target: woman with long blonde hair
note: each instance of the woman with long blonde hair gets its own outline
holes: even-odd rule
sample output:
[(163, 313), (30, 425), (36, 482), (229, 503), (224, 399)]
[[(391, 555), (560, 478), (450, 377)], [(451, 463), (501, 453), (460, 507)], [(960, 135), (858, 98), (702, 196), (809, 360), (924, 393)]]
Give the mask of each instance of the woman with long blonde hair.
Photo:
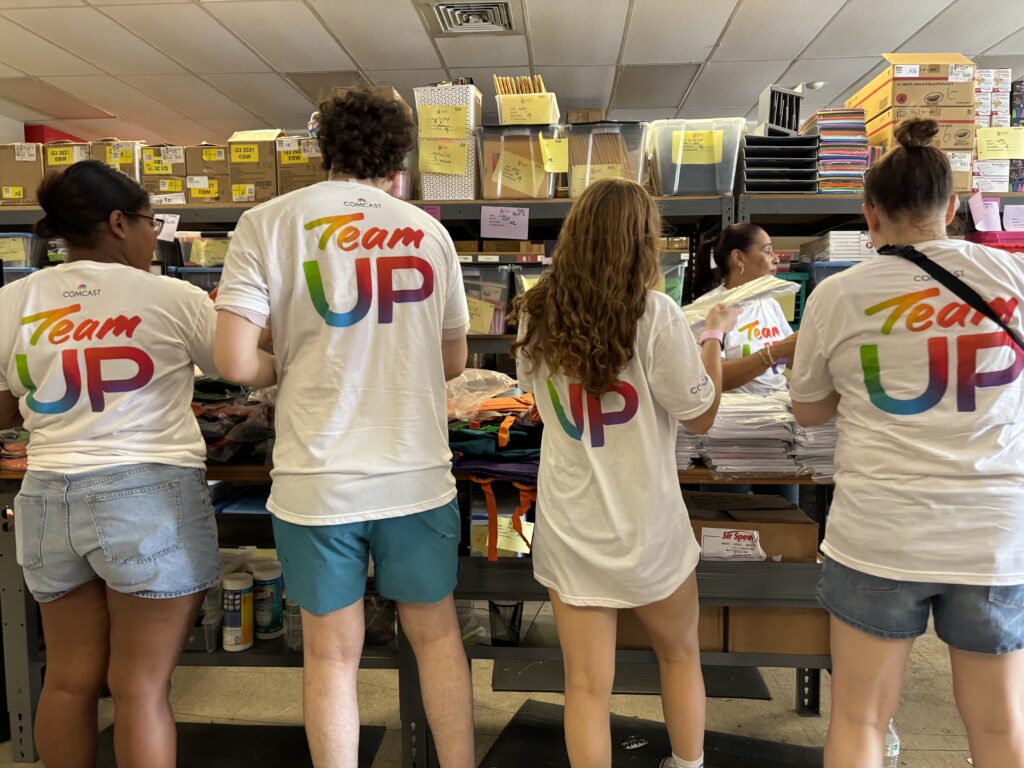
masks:
[(583, 193), (566, 219), (550, 270), (515, 305), (520, 331), (515, 348), (521, 387), (535, 392), (539, 414), (547, 425), (542, 444), (533, 557), (535, 578), (549, 589), (565, 665), (565, 727), (567, 748), (573, 768), (611, 767), (610, 700), (614, 675), (617, 610), (632, 608), (647, 631), (659, 661), (664, 712), (673, 752), (662, 768), (702, 767), (705, 702), (697, 636), (698, 604), (694, 571), (700, 555), (680, 493), (675, 461), (676, 432), (680, 421), (691, 431), (704, 432), (713, 424), (720, 401), (722, 339), (735, 323), (736, 312), (719, 306), (709, 313), (699, 347), (681, 311), (668, 296), (653, 290), (659, 278), (661, 222), (655, 202), (640, 185), (620, 178), (597, 182)]

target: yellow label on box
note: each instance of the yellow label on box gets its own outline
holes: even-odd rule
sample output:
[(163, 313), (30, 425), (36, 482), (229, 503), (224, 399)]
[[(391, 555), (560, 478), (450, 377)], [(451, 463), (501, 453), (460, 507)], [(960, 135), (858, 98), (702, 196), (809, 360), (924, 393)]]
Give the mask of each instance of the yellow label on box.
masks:
[(0, 189), (0, 196), (2, 199), (15, 200), (19, 200), (24, 199), (24, 187), (5, 186)]
[(202, 157), (205, 162), (213, 162), (224, 161), (225, 157), (225, 150), (222, 148), (207, 148), (202, 150)]
[(183, 182), (179, 179), (161, 179), (159, 182), (159, 188), (161, 192), (168, 192), (179, 193), (183, 191)]
[(979, 160), (997, 160), (1024, 159), (1024, 127), (997, 127), (993, 128), (977, 128), (977, 155)]
[(234, 184), (232, 187), (232, 198), (233, 202), (255, 202), (255, 186), (252, 184)]
[(548, 124), (556, 122), (553, 118), (552, 110), (553, 99), (552, 94), (525, 94), (523, 95), (501, 96), (499, 100), (499, 106), (501, 114), (501, 120), (503, 124), (525, 124), (529, 125)]
[(568, 139), (546, 139), (541, 131), (539, 138), (544, 164), (544, 170), (549, 173), (564, 173), (569, 171)]
[(468, 165), (468, 144), (466, 140), (436, 139), (420, 139), (419, 146), (419, 169), (421, 173), (435, 173), (453, 175), (465, 175)]
[(724, 133), (722, 130), (712, 130), (694, 131), (674, 130), (672, 134), (672, 163), (679, 165), (697, 165), (718, 164), (722, 162)]
[(617, 178), (622, 176), (621, 164), (599, 164), (597, 165), (577, 165), (572, 167), (571, 178), (571, 197), (578, 197), (591, 184), (604, 178)]
[(110, 165), (116, 165), (130, 163), (133, 158), (131, 149), (116, 148), (111, 145), (105, 145), (106, 163)]
[(511, 517), (499, 516), (497, 521), (498, 535), (497, 548), (503, 550), (525, 554), (530, 553), (534, 528), (534, 524), (524, 520), (520, 521), (522, 529), (522, 535), (517, 532), (513, 526)]
[(424, 105), (418, 107), (419, 121), (419, 138), (436, 139), (467, 139), (467, 106), (446, 106)]
[(145, 175), (171, 175), (173, 170), (171, 165), (166, 163), (161, 159), (155, 160), (144, 161), (143, 166)]
[(540, 178), (546, 176), (542, 168), (526, 158), (510, 152), (502, 152), (499, 162), (492, 176), (492, 182), (501, 187), (510, 189), (528, 197), (533, 197), (537, 195)]
[(219, 185), (217, 180), (210, 180), (208, 186), (203, 188), (194, 188), (190, 190), (192, 197), (203, 199), (213, 199), (219, 197)]
[(282, 165), (303, 165), (308, 164), (308, 158), (304, 156), (301, 149), (294, 149), (296, 150), (280, 151), (278, 153), (279, 163)]
[(72, 146), (58, 146), (56, 147), (46, 147), (47, 164), (54, 166), (62, 166), (74, 164), (74, 151)]
[(470, 333), (490, 335), (495, 311), (495, 305), (485, 301), (467, 296), (467, 302), (470, 318)]
[(259, 144), (231, 144), (231, 163), (255, 163), (259, 162)]

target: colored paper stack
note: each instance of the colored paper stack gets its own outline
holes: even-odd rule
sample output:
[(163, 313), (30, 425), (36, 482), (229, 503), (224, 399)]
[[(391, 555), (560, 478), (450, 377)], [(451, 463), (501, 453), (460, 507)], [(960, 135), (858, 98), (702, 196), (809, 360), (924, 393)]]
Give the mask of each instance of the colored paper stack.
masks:
[(795, 422), (786, 404), (778, 399), (751, 395), (727, 393), (723, 397), (716, 422), (704, 437), (702, 455), (703, 459), (719, 478), (741, 478), (745, 476), (796, 476), (800, 470), (792, 456), (793, 426)]
[(818, 191), (823, 194), (860, 194), (863, 190), (863, 176), (868, 164), (868, 140), (866, 132), (865, 114), (863, 109), (827, 108), (816, 111), (803, 125), (800, 131), (805, 134), (819, 133), (820, 137), (818, 156)]

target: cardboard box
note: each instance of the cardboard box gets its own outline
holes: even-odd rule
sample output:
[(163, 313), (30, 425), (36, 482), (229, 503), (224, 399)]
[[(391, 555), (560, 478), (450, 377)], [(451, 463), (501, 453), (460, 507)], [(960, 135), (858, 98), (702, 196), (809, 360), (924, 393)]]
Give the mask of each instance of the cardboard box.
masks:
[(228, 153), (230, 184), (230, 194), (227, 199), (234, 203), (262, 203), (268, 201), (277, 195), (277, 173), (276, 140), (284, 133), (278, 129), (266, 129), (262, 130), (242, 131), (234, 133), (228, 141)]
[(312, 185), (327, 179), (328, 173), (323, 167), (323, 160), (318, 140), (313, 137), (278, 137), (276, 144), (278, 176), (277, 175), (278, 195), (283, 195)]
[(483, 240), (481, 246), (481, 252), (486, 253), (508, 253), (531, 254), (545, 254), (545, 246), (544, 241)]
[(43, 152), (44, 156), (44, 172), (48, 173), (52, 171), (60, 172), (74, 163), (90, 159), (90, 146), (89, 142), (79, 143), (67, 141), (59, 141), (44, 144)]
[(994, 95), (990, 92), (985, 93), (975, 93), (975, 113), (978, 115), (990, 115), (992, 111), (992, 96)]
[(977, 177), (1009, 177), (1010, 171), (1010, 160), (974, 160), (973, 174)]
[(991, 114), (994, 116), (1001, 115), (1009, 116), (1011, 109), (1011, 94), (1007, 93), (991, 93)]
[(895, 106), (948, 107), (974, 107), (976, 65), (962, 54), (889, 53), (882, 56), (891, 65), (844, 103), (847, 108), (863, 108), (868, 121)]
[(779, 497), (744, 494), (691, 492), (685, 491), (683, 496), (697, 541), (701, 542), (701, 532), (706, 529), (718, 529), (758, 531), (760, 544), (769, 560), (779, 556), (783, 562), (815, 562), (817, 558), (819, 529), (817, 524), (796, 506)]
[(605, 110), (594, 108), (592, 109), (573, 109), (567, 110), (566, 122), (572, 124), (596, 122), (601, 121), (605, 119)]
[(981, 116), (980, 115), (975, 117), (975, 122), (976, 128), (984, 128), (991, 127), (992, 123), (991, 115), (987, 115)]
[(1013, 120), (1010, 115), (991, 115), (991, 127), (1013, 127)]
[(167, 145), (142, 146), (141, 153), (141, 184), (151, 196), (154, 205), (183, 205), (186, 201), (186, 180), (187, 174), (185, 148), (181, 146)]
[(973, 180), (973, 191), (978, 191), (988, 193), (1005, 193), (1010, 191), (1010, 178), (1008, 172), (1006, 176), (994, 177), (989, 177), (975, 176)]
[(25, 205), (37, 205), (36, 193), (44, 174), (42, 145), (35, 143), (0, 144), (0, 206)]
[[(390, 85), (378, 85), (369, 87), (373, 93), (384, 98), (396, 101), (401, 104), (411, 117), (412, 115), (412, 109), (396, 88)], [(343, 98), (349, 91), (358, 86), (335, 86), (332, 90), (332, 97), (337, 98)]]
[(953, 149), (973, 150), (975, 142), (976, 128), (976, 118), (974, 106), (966, 107), (895, 107), (878, 115), (867, 123), (867, 132), (870, 143), (891, 149), (898, 145), (894, 135), (897, 127), (905, 121), (912, 118), (926, 118), (936, 120), (939, 124), (940, 131), (931, 144), (939, 149)]
[[(725, 652), (726, 644), (725, 611), (723, 607), (701, 605), (699, 609), (698, 635), (700, 652)], [(618, 610), (617, 639), (615, 648), (623, 650), (649, 650), (651, 645), (648, 635), (633, 610)]]
[(760, 653), (785, 654), (830, 655), (829, 615), (824, 609), (810, 608), (729, 607), (727, 615), (728, 630), (727, 637), (727, 651), (731, 653)]
[(186, 186), (188, 203), (193, 204), (231, 202), (230, 175), (227, 146), (204, 144), (186, 147)]
[(90, 146), (90, 154), (91, 158), (107, 164), (118, 169), (136, 181), (140, 181), (142, 143), (137, 141), (124, 141), (114, 138), (109, 138), (94, 142)]
[(953, 173), (954, 192), (971, 192), (973, 185), (973, 151), (950, 150), (942, 150), (949, 160)]

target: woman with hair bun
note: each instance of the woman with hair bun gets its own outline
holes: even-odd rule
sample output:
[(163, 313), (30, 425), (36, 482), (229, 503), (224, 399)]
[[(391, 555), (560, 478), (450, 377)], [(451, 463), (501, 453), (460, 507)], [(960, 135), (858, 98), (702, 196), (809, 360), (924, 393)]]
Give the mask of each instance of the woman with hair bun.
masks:
[(795, 418), (805, 426), (820, 424), (839, 414), (836, 489), (822, 549), (827, 558), (817, 596), (832, 615), (833, 705), (824, 761), (829, 768), (881, 765), (887, 725), (895, 712), (914, 639), (924, 634), (932, 617), (937, 636), (949, 646), (956, 702), (964, 722), (976, 767), (1005, 768), (1024, 765), (1024, 653), (1024, 466), (1024, 352), (1019, 345), (1023, 322), (1019, 309), (1024, 290), (1024, 257), (949, 237), (946, 230), (959, 208), (948, 159), (930, 144), (939, 131), (936, 121), (914, 119), (896, 128), (899, 147), (884, 156), (866, 173), (863, 212), (881, 255), (825, 281), (811, 296), (804, 315), (791, 388)]

